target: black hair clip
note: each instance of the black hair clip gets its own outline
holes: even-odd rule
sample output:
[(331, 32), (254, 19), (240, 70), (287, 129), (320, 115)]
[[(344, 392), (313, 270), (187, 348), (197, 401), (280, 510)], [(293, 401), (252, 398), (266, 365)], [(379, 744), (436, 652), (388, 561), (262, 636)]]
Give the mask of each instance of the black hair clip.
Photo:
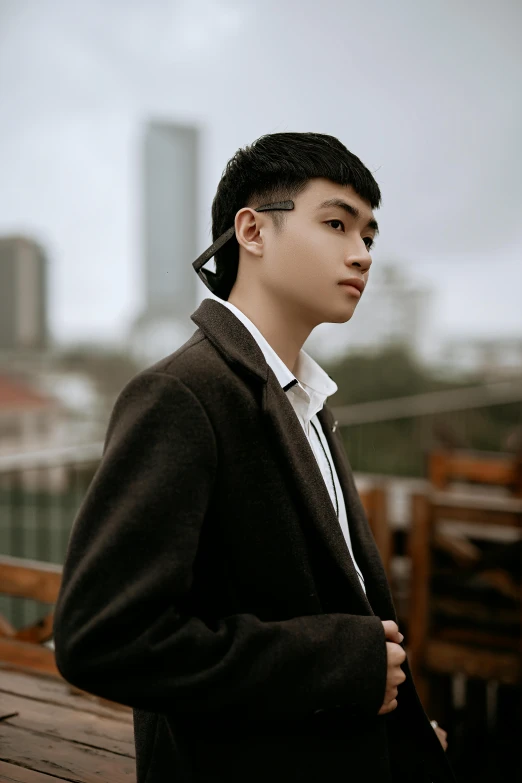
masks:
[[(233, 226), (225, 232), (208, 248), (192, 263), (194, 269), (207, 288), (214, 294), (220, 298), (226, 299), (229, 292), (225, 296), (225, 291), (222, 284), (224, 280), (215, 273), (209, 270), (204, 270), (203, 267), (216, 253), (221, 247), (235, 235), (235, 227)], [(294, 209), (294, 201), (282, 201), (257, 207), (254, 211), (259, 212), (281, 210), (290, 210)]]

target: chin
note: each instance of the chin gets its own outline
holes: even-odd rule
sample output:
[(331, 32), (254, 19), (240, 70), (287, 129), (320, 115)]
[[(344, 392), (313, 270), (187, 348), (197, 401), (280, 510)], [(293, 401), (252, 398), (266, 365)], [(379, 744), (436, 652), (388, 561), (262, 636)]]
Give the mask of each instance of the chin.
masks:
[(340, 324), (348, 322), (353, 317), (357, 304), (356, 300), (353, 302), (345, 302), (343, 306), (330, 307), (329, 309), (325, 308), (317, 307), (313, 315), (314, 328), (323, 323), (329, 323)]
[(345, 307), (339, 310), (329, 318), (328, 322), (333, 323), (345, 323), (351, 320), (355, 312), (356, 304), (351, 307)]

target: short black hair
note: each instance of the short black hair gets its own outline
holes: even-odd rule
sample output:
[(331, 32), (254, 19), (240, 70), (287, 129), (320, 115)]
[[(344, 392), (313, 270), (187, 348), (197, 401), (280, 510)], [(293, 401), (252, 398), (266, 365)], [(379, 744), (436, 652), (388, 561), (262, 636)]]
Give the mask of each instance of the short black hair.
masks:
[[(326, 134), (312, 133), (283, 132), (264, 135), (248, 146), (238, 150), (225, 167), (212, 204), (212, 235), (214, 241), (233, 225), (237, 211), (246, 206), (259, 206), (265, 203), (294, 199), (304, 188), (312, 178), (325, 178), (343, 186), (351, 186), (359, 196), (368, 202), (374, 210), (381, 202), (380, 190), (373, 176), (357, 156), (352, 153), (335, 137)], [(236, 280), (239, 262), (239, 245), (234, 235), (215, 255), (216, 272), (220, 285), (228, 297)], [(277, 227), (281, 227), (286, 216), (285, 212), (270, 212)]]

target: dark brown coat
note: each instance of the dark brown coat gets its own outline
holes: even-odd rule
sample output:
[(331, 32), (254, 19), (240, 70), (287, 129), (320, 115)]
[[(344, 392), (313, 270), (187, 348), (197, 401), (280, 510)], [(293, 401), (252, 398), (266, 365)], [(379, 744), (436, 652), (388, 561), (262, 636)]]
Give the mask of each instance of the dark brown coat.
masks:
[(398, 709), (386, 716), (376, 715), (383, 701), (386, 676), (386, 645), (381, 619), (397, 619), (386, 577), (360, 502), (340, 436), (332, 432), (333, 416), (326, 405), (319, 415), (343, 489), (356, 559), (366, 577), (367, 598), (362, 590), (319, 468), (291, 405), (251, 334), (227, 308), (207, 298), (191, 317), (199, 328), (181, 349), (133, 379), (120, 394), (109, 425), (103, 460), (78, 514), (71, 537), (55, 619), (55, 644), (58, 667), (66, 679), (83, 689), (134, 708), (138, 783), (268, 783), (360, 781), (454, 781), (444, 753), (422, 708), (406, 663), (407, 680), (399, 687)]

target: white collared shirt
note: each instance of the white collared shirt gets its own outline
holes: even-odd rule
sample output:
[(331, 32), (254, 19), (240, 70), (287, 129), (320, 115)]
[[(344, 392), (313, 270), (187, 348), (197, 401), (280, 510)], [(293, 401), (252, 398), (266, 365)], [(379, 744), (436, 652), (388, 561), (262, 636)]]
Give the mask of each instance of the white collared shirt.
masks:
[(262, 351), (265, 359), (285, 391), (309, 442), (326, 485), (350, 554), (363, 589), (365, 591), (364, 577), (354, 558), (343, 494), (329, 447), (317, 415), (324, 405), (326, 398), (337, 391), (338, 387), (322, 368), (302, 348), (298, 357), (295, 375), (291, 372), (250, 319), (234, 305), (227, 301), (218, 300), (238, 318), (249, 331)]

